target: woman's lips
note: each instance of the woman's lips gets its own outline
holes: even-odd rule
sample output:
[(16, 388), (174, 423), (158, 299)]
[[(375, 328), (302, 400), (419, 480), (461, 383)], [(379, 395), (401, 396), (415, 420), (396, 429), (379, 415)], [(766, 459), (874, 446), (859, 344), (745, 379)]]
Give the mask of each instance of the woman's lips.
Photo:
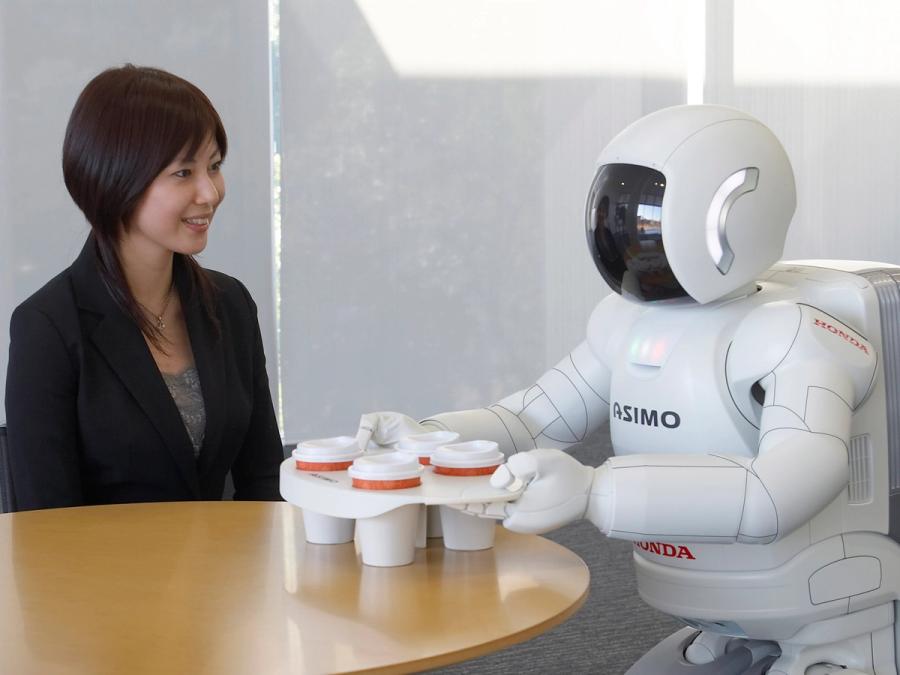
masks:
[(182, 222), (191, 230), (198, 233), (207, 231), (211, 222), (211, 216), (205, 216), (203, 217), (194, 217), (182, 219)]

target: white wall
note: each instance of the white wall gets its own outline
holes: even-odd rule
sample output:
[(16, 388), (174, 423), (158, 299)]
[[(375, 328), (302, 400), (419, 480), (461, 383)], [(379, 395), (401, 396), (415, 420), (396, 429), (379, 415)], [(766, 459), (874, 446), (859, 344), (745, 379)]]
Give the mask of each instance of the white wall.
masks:
[(281, 327), (285, 432), (290, 438), (354, 432), (361, 412), (394, 408), (417, 417), (444, 410), (485, 405), (528, 384), (582, 340), (589, 311), (607, 291), (589, 257), (584, 234), (584, 204), (599, 149), (621, 128), (651, 110), (685, 101), (685, 22), (676, 5), (665, 2), (538, 2), (281, 0), (281, 57), (283, 141)]
[(272, 383), (276, 382), (273, 298), (271, 276), (270, 181), (267, 6), (265, 0), (169, 0), (149, 2), (107, 0), (1, 0), (0, 5), (0, 275), (0, 336), (0, 378), (5, 382), (8, 353), (8, 318), (16, 305), (72, 262), (87, 235), (88, 225), (69, 197), (62, 180), (61, 147), (68, 116), (80, 90), (95, 74), (108, 67), (130, 62), (167, 69), (199, 85), (218, 109), (230, 138), (225, 172), (228, 195), (217, 216), (208, 249), (200, 256), (202, 265), (233, 274), (245, 282), (258, 304)]

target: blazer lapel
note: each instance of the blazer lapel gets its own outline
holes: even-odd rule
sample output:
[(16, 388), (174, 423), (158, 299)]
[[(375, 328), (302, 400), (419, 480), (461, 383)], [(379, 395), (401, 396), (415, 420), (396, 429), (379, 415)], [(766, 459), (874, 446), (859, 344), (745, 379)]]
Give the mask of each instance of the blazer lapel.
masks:
[(187, 269), (181, 260), (177, 262), (175, 279), (182, 299), (182, 304), (195, 362), (198, 372), (205, 407), (206, 425), (199, 461), (199, 472), (205, 474), (213, 462), (223, 440), (226, 410), (225, 401), (226, 376), (225, 372), (225, 358), (222, 338), (214, 333), (213, 328), (202, 306), (199, 289), (194, 289)]
[(101, 315), (89, 337), (154, 426), (177, 464), (183, 477), (197, 497), (200, 491), (197, 469), (190, 440), (179, 413), (140, 331), (130, 318), (116, 305), (99, 274), (93, 236), (90, 236), (81, 253), (72, 267), (72, 275), (79, 307)]

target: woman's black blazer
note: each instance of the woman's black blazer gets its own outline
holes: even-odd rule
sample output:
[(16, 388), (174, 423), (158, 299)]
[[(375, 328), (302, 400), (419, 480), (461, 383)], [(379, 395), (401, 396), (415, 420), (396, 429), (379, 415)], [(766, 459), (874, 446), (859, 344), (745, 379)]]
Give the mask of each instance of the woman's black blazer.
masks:
[(183, 307), (206, 410), (206, 430), (198, 461), (179, 413), (138, 327), (114, 302), (98, 272), (95, 245), (92, 235), (74, 263), (15, 309), (10, 324), (11, 339), (6, 387), (6, 405), (11, 475), (19, 510), (106, 503), (221, 499), (227, 474), (231, 470), (237, 499), (277, 500), (282, 446), (271, 399), (255, 305), (246, 288), (233, 277), (209, 271), (217, 296), (218, 337), (195, 292), (185, 262), (176, 254), (174, 276)]

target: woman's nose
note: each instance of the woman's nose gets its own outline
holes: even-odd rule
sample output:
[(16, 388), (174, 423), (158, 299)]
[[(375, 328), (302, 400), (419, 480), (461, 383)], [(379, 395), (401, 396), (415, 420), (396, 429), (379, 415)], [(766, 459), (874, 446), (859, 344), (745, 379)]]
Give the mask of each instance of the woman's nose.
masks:
[(199, 176), (199, 183), (196, 194), (196, 203), (217, 205), (220, 200), (220, 194), (212, 176)]

